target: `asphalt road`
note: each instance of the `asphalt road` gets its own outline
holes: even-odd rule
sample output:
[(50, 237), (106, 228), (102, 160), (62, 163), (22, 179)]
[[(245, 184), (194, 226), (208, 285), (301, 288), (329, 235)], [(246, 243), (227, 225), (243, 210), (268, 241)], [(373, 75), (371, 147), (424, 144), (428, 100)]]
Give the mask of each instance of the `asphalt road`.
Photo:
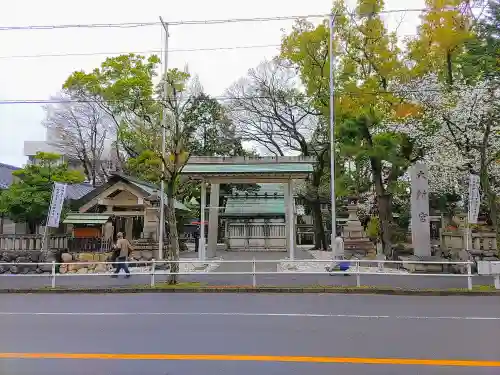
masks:
[[(498, 374), (500, 370), (500, 301), (495, 297), (415, 297), (393, 296), (319, 295), (153, 294), (132, 295), (0, 295), (0, 359), (1, 375), (52, 374), (159, 374), (166, 375), (203, 374), (252, 375), (257, 373), (310, 375), (343, 374), (351, 375), (382, 374), (427, 375)], [(405, 364), (403, 359), (441, 360), (446, 362), (433, 363)], [(90, 353), (108, 353), (113, 359), (82, 359)], [(451, 366), (457, 360), (470, 360), (475, 367)], [(39, 359), (18, 359), (27, 353), (38, 353)], [(55, 356), (78, 355), (79, 359), (46, 359)], [(482, 361), (496, 361), (497, 367), (479, 367)], [(147, 360), (143, 356), (154, 354), (164, 359)], [(397, 364), (368, 364), (390, 360)], [(123, 359), (126, 354), (135, 359)], [(310, 355), (316, 358), (296, 358)]]

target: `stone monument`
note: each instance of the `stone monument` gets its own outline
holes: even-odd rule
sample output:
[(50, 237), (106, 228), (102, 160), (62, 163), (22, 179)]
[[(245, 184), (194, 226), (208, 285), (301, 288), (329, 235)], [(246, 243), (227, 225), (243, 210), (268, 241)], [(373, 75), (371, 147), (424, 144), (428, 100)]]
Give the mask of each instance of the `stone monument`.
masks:
[(363, 258), (375, 255), (375, 247), (371, 241), (366, 236), (360, 221), (357, 215), (357, 207), (358, 197), (350, 197), (348, 200), (347, 210), (349, 214), (347, 222), (344, 228), (344, 254), (346, 258), (350, 258), (354, 257), (359, 258)]
[(414, 250), (414, 255), (418, 257), (427, 257), (431, 256), (430, 226), (429, 219), (429, 198), (428, 193), (429, 189), (428, 180), (428, 170), (424, 163), (417, 163), (410, 168), (411, 188), (411, 221), (412, 243)]

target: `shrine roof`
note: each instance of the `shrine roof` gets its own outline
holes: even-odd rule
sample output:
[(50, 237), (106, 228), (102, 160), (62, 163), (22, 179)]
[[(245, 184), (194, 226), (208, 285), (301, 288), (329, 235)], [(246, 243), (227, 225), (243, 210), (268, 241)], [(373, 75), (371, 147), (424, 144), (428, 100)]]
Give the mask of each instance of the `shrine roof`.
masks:
[(286, 177), (297, 179), (306, 178), (313, 170), (315, 161), (311, 158), (301, 157), (267, 157), (255, 158), (235, 157), (231, 158), (227, 157), (192, 157), (184, 167), (181, 173), (188, 176), (198, 178), (213, 176), (229, 177), (234, 176), (266, 176), (270, 177), (277, 176), (281, 178)]

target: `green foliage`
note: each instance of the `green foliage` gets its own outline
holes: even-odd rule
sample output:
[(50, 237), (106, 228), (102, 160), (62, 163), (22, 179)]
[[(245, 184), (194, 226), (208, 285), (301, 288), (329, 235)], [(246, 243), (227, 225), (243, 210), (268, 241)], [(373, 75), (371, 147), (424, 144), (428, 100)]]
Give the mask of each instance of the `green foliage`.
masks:
[(159, 142), (161, 104), (155, 99), (156, 89), (152, 79), (156, 76), (156, 70), (160, 61), (158, 57), (154, 55), (147, 58), (143, 56), (134, 54), (128, 54), (106, 59), (100, 66), (90, 72), (78, 71), (71, 74), (62, 87), (76, 93), (81, 97), (95, 101), (113, 118), (118, 128), (120, 146), (126, 151), (129, 156), (135, 157), (147, 150), (159, 150), (161, 146)]
[(101, 66), (88, 73), (82, 71), (74, 72), (66, 81), (63, 86), (64, 88), (102, 99), (106, 105), (114, 113), (120, 115), (124, 113), (131, 112), (141, 118), (145, 118), (157, 109), (158, 104), (152, 100), (155, 88), (153, 82), (160, 59), (154, 55), (147, 58), (143, 56), (134, 54), (129, 54), (105, 59)]
[(475, 33), (474, 37), (467, 41), (466, 46), (467, 53), (461, 56), (461, 64), (465, 76), (469, 78), (474, 78), (478, 80), (487, 79), (499, 79), (500, 75), (500, 0), (489, 0), (485, 16), (481, 18), (474, 28)]
[[(335, 30), (335, 52), (338, 58), (336, 69), (336, 129), (342, 155), (360, 160), (370, 158), (389, 163), (394, 166), (393, 179), (400, 177), (414, 156), (413, 141), (408, 135), (386, 128), (389, 121), (405, 122), (409, 117), (418, 116), (418, 109), (391, 91), (390, 87), (405, 81), (408, 69), (397, 43), (396, 35), (386, 30), (379, 12), (383, 7), (383, 0), (359, 0), (357, 10), (359, 14), (355, 20), (348, 13), (343, 1), (335, 1), (334, 11), (337, 15)], [(325, 116), (329, 116), (328, 90), (329, 84), (328, 23), (326, 19), (322, 24), (316, 27), (312, 24), (302, 21), (298, 22), (291, 33), (283, 39), (281, 57), (289, 61), (298, 68), (302, 80), (306, 86), (308, 94), (318, 97), (315, 103)]]
[(136, 176), (141, 179), (147, 181), (154, 183), (159, 183), (161, 180), (161, 171), (162, 161), (160, 157), (155, 152), (150, 150), (146, 150), (136, 157), (127, 159), (126, 165), (127, 171), (130, 174)]
[(465, 0), (425, 0), (426, 8), (430, 10), (423, 13), (421, 17), (422, 22), (417, 36), (407, 40), (408, 57), (414, 64), (412, 72), (415, 76), (422, 76), (436, 72), (441, 79), (451, 85), (457, 77), (460, 78), (460, 62), (466, 50), (465, 46), (467, 42), (474, 40), (474, 34), (472, 30), (472, 18), (460, 8)]
[[(359, 168), (357, 175), (364, 176), (367, 183), (370, 179), (374, 182), (384, 249), (386, 253), (390, 253), (391, 187), (402, 176), (410, 165), (423, 156), (417, 138), (420, 132), (407, 132), (405, 128), (406, 124), (420, 125), (421, 109), (406, 98), (404, 94), (394, 89), (406, 83), (412, 76), (411, 67), (398, 44), (397, 35), (386, 30), (381, 12), (385, 6), (383, 0), (358, 0), (355, 15), (350, 14), (342, 0), (336, 0), (332, 12), (336, 14), (333, 49), (336, 56), (335, 77), (335, 123), (339, 152), (346, 161), (354, 162), (354, 168)], [(316, 109), (328, 119), (329, 115), (328, 89), (329, 85), (329, 40), (328, 19), (317, 27), (305, 21), (298, 22), (291, 33), (282, 39), (281, 58), (288, 60), (297, 69), (309, 95), (315, 97)], [(347, 190), (360, 190), (368, 184), (352, 185), (352, 175), (340, 177)]]
[(49, 153), (39, 153), (35, 156), (36, 164), (29, 165), (12, 173), (18, 178), (10, 187), (2, 192), (0, 196), (0, 211), (12, 220), (16, 222), (27, 222), (30, 230), (34, 231), (36, 225), (43, 223), (46, 217), (50, 202), (53, 182), (58, 182), (72, 184), (84, 182), (84, 176), (80, 171), (69, 170), (67, 164), (59, 164), (60, 155)]
[(366, 235), (371, 239), (376, 239), (378, 240), (380, 236), (380, 223), (379, 218), (375, 216), (371, 216), (366, 229)]
[(461, 200), (461, 196), (454, 192), (435, 193), (431, 192), (429, 195), (429, 204), (431, 211), (438, 212), (450, 218), (454, 216), (458, 212), (459, 204)]
[(204, 93), (200, 93), (193, 97), (193, 98), (183, 115), (182, 121), (190, 127), (194, 129), (194, 136), (188, 140), (187, 147), (191, 155), (208, 156), (245, 156), (246, 152), (243, 148), (240, 138), (236, 136), (236, 128), (227, 116), (225, 108), (216, 99), (211, 97)]

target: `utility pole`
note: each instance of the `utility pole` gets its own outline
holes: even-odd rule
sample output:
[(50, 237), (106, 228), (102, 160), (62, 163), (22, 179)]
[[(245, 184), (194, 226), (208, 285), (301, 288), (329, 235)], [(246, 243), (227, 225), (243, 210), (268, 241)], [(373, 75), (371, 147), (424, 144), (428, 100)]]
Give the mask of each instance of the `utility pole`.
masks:
[[(166, 149), (166, 137), (167, 115), (167, 108), (165, 103), (163, 109), (162, 124), (161, 122), (162, 132), (161, 142), (162, 164), (162, 174), (160, 190), (160, 217), (159, 240), (159, 245), (158, 259), (163, 260), (163, 252), (165, 220), (165, 171)], [(166, 100), (168, 93), (168, 84), (167, 80), (168, 64), (168, 42), (169, 36), (168, 27), (168, 23), (164, 22), (160, 15), (160, 20), (165, 32), (164, 59), (163, 66), (164, 64), (164, 100)]]
[(331, 228), (332, 226), (331, 235), (331, 243), (332, 255), (335, 260), (338, 256), (336, 249), (336, 204), (335, 197), (336, 199), (335, 188), (335, 88), (334, 73), (335, 63), (334, 40), (335, 15), (332, 13), (330, 16), (330, 39), (329, 43), (330, 63), (330, 99), (330, 131), (331, 175)]

